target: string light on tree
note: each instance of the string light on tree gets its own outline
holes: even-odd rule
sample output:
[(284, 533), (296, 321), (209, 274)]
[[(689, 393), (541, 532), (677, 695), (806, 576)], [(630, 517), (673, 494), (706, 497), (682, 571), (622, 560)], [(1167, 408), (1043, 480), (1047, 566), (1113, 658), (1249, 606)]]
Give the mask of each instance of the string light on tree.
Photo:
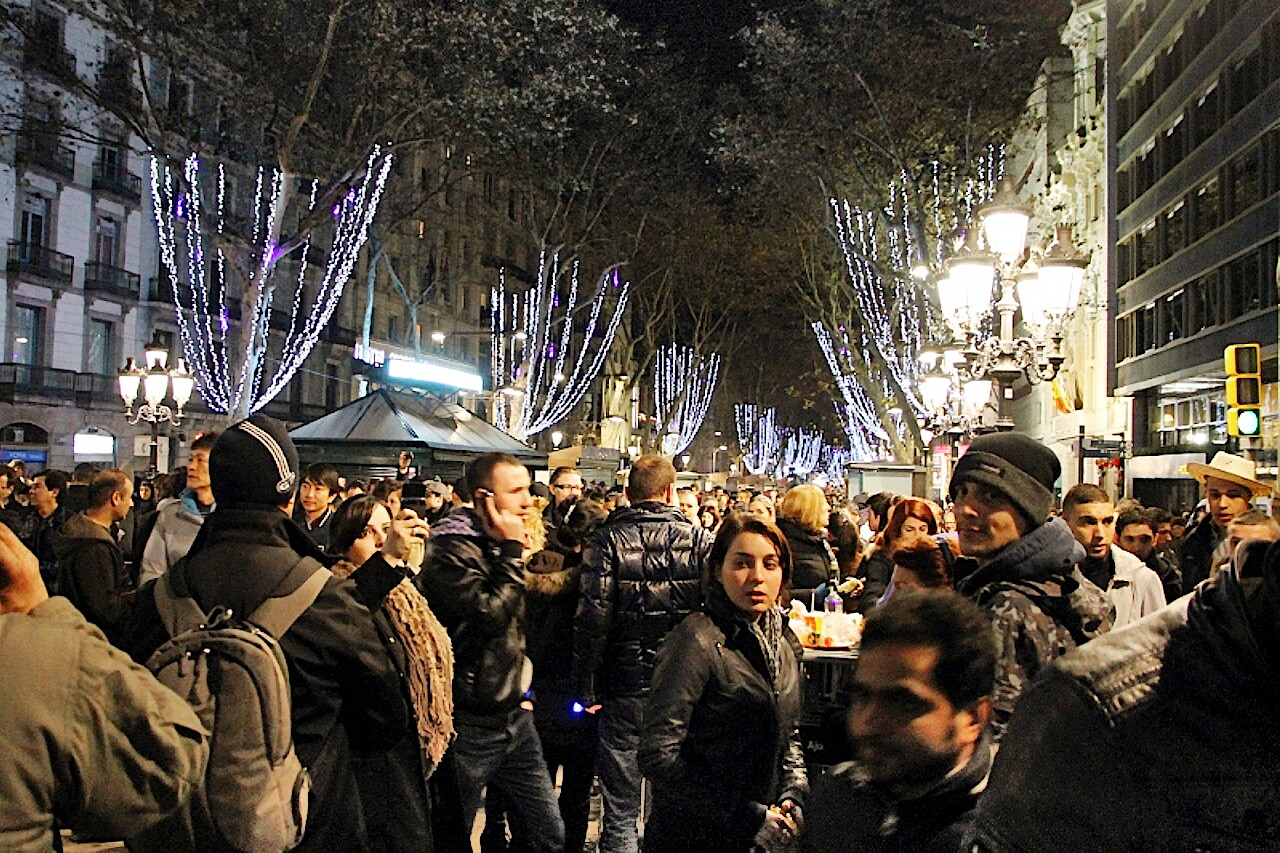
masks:
[(752, 474), (758, 475), (773, 471), (778, 464), (780, 453), (780, 433), (777, 426), (776, 408), (761, 408), (754, 404), (735, 404), (735, 420), (740, 447), (743, 453), (743, 465)]
[(788, 429), (783, 431), (785, 436), (781, 460), (778, 471), (777, 477), (792, 477), (803, 480), (808, 478), (817, 468), (824, 444), (824, 438), (821, 432), (801, 429)]
[[(169, 282), (183, 350), (209, 407), (235, 418), (257, 412), (280, 392), (306, 360), (331, 319), (356, 262), (381, 199), (392, 163), (391, 153), (376, 145), (368, 156), (362, 176), (335, 190), (339, 195), (327, 217), (332, 246), (318, 276), (309, 258), (314, 235), (309, 230), (286, 244), (280, 234), (286, 211), (297, 211), (299, 220), (315, 222), (320, 196), (318, 181), (302, 181), (277, 169), (257, 171), (251, 236), (248, 241), (227, 226), (228, 191), (225, 170), (219, 163), (210, 189), (202, 178), (202, 163), (194, 153), (185, 160), (180, 175), (156, 157), (151, 160), (150, 187), (162, 265)], [(269, 374), (266, 368), (272, 310), (280, 288), (290, 292), (290, 307), (279, 358)], [(241, 318), (240, 351), (233, 337), (231, 304), (252, 305), (251, 315)], [(286, 283), (277, 273), (279, 262), (287, 255), (297, 256), (298, 279)], [(211, 191), (214, 213), (205, 222), (204, 195)]]
[(575, 259), (566, 271), (557, 252), (542, 251), (540, 258), (537, 281), (531, 289), (521, 292), (509, 289), (504, 271), (500, 271), (498, 285), (491, 294), (493, 333), (493, 388), (507, 390), (507, 398), (495, 406), (498, 425), (522, 441), (564, 420), (584, 397), (603, 366), (625, 311), (631, 284), (622, 278), (619, 263), (609, 267), (598, 277), (595, 287), (583, 294), (579, 281), (580, 264)]
[(672, 343), (659, 349), (655, 361), (654, 391), (655, 409), (655, 427), (663, 437), (663, 452), (671, 456), (679, 455), (692, 443), (705, 420), (718, 378), (721, 360), (718, 352), (704, 358), (692, 348)]

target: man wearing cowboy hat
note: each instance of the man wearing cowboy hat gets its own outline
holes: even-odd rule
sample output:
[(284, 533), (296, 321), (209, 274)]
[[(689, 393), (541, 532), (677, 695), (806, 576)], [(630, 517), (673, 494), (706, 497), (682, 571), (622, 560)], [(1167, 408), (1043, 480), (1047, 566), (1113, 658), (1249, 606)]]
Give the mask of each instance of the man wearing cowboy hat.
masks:
[(1189, 463), (1186, 467), (1187, 473), (1203, 484), (1208, 515), (1187, 531), (1180, 553), (1184, 593), (1190, 592), (1198, 583), (1209, 578), (1216, 557), (1225, 555), (1227, 544), (1227, 529), (1233, 518), (1251, 509), (1253, 497), (1270, 494), (1271, 486), (1257, 479), (1255, 462), (1242, 457), (1218, 451), (1210, 463)]

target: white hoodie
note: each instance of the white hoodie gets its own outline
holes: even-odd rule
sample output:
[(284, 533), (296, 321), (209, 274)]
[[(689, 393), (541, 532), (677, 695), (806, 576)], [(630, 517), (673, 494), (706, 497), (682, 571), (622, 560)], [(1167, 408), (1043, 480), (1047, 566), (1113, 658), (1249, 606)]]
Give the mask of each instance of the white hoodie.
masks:
[(1113, 630), (1122, 628), (1165, 606), (1166, 602), (1162, 583), (1158, 574), (1147, 566), (1136, 556), (1118, 547), (1113, 545), (1111, 553), (1115, 566), (1115, 574), (1106, 592), (1116, 609)]

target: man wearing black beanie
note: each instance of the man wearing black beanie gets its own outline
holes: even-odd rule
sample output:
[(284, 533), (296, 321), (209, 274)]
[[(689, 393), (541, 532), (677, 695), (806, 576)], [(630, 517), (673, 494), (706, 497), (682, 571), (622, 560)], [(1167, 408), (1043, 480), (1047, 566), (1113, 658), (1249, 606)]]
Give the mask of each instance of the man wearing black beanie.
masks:
[[(352, 751), (386, 751), (406, 730), (409, 711), (401, 692), (399, 675), (382, 642), (371, 613), (378, 611), (389, 592), (410, 574), (404, 559), (407, 537), (426, 534), (425, 524), (416, 519), (395, 520), (385, 547), (345, 580), (327, 572), (331, 562), (290, 517), (299, 479), (297, 451), (283, 424), (269, 416), (255, 415), (224, 430), (209, 453), (209, 471), (216, 509), (207, 517), (190, 550), (162, 579), (140, 589), (127, 650), (142, 663), (169, 637), (156, 605), (155, 586), (165, 582), (172, 596), (192, 598), (205, 614), (220, 606), (237, 615), (254, 613), (265, 601), (289, 595), (323, 572), (323, 583), (313, 601), (278, 639), (287, 666), (292, 702), (291, 732), (298, 758), (311, 773), (310, 815), (298, 851), (365, 849), (360, 803), (349, 767)], [(132, 840), (130, 849), (178, 851), (215, 849), (196, 820), (194, 827), (162, 825), (154, 837)]]
[(1046, 521), (1054, 502), (1053, 487), (1061, 472), (1060, 461), (1048, 447), (1018, 432), (980, 435), (956, 464), (949, 487), (962, 554), (977, 561), (977, 568), (958, 582), (958, 592), (975, 600), (991, 617), (1000, 650), (993, 702), (993, 734), (1000, 739), (1019, 696), (1041, 669), (1055, 658), (1110, 629), (1114, 610), (1105, 593), (1083, 577), (1078, 568), (1086, 555), (1063, 520)]

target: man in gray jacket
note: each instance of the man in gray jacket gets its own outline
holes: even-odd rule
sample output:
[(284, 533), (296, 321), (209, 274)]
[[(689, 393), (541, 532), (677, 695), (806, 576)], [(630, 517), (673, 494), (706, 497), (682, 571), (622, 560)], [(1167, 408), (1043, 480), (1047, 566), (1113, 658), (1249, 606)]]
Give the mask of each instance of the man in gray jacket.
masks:
[(146, 542), (138, 578), (139, 588), (167, 572), (176, 562), (187, 554), (206, 517), (216, 508), (209, 472), (209, 455), (219, 436), (216, 431), (199, 436), (192, 444), (187, 469), (187, 489), (180, 495), (161, 502), (154, 525)]

